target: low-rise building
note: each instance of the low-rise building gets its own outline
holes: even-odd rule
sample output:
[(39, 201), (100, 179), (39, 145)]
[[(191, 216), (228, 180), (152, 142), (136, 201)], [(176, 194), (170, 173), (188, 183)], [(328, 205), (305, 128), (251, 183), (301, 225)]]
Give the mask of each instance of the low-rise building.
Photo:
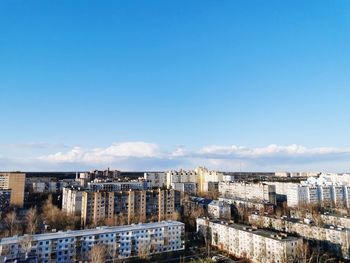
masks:
[(348, 216), (339, 215), (326, 213), (324, 214), (320, 214), (321, 219), (324, 224), (339, 226), (343, 227), (348, 228), (350, 229), (350, 217)]
[(211, 245), (236, 257), (249, 259), (252, 262), (260, 263), (277, 262), (301, 262), (301, 253), (302, 239), (284, 234), (266, 230), (258, 229), (243, 225), (230, 223), (218, 220), (210, 220), (203, 218), (197, 218), (197, 231), (206, 237), (209, 241)]
[(223, 201), (225, 203), (232, 205), (237, 208), (239, 207), (242, 208), (248, 208), (252, 210), (261, 211), (263, 211), (269, 214), (270, 214), (274, 213), (275, 205), (266, 201), (259, 201), (261, 202), (250, 200), (246, 200), (238, 198), (229, 198), (219, 197), (219, 201)]
[(104, 246), (108, 252), (106, 256), (108, 260), (122, 259), (160, 253), (178, 251), (184, 249), (184, 224), (176, 221), (163, 221), (161, 222), (111, 227), (100, 227), (95, 229), (91, 229), (40, 234), (29, 236), (17, 236), (1, 239), (0, 244), (0, 258), (4, 261), (15, 262), (31, 255), (35, 262), (51, 262), (64, 263), (91, 260), (91, 249), (96, 245)]
[(350, 259), (350, 229), (345, 228), (340, 226), (329, 225), (325, 225), (319, 226), (311, 223), (310, 220), (301, 220), (293, 218), (288, 218), (284, 217), (280, 218), (258, 214), (254, 213), (249, 216), (249, 223), (261, 227), (269, 228), (290, 233), (294, 233), (299, 235), (304, 238), (312, 240), (317, 240), (325, 243), (328, 245), (328, 249), (334, 253), (339, 255), (346, 259)]

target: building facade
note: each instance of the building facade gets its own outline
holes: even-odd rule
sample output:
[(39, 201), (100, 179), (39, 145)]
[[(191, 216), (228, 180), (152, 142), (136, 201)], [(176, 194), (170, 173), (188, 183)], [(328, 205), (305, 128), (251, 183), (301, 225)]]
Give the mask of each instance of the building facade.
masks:
[(220, 201), (214, 200), (208, 204), (208, 213), (209, 217), (214, 218), (220, 218), (227, 219), (231, 219), (231, 206), (228, 204), (222, 201)]
[(103, 190), (110, 191), (115, 191), (136, 190), (146, 190), (151, 189), (151, 182), (149, 181), (129, 181), (125, 182), (93, 182), (87, 183), (87, 188), (88, 190), (97, 191)]
[(171, 186), (172, 189), (183, 192), (193, 195), (196, 195), (197, 193), (197, 183), (187, 182), (184, 182), (180, 183), (172, 183)]
[(163, 172), (148, 172), (144, 173), (144, 179), (151, 182), (151, 187), (156, 188), (161, 188), (166, 187), (166, 174)]
[(215, 171), (211, 171), (203, 167), (199, 167), (192, 171), (178, 170), (180, 171), (170, 171), (166, 172), (166, 184), (167, 188), (170, 188), (173, 183), (196, 183), (197, 185), (197, 191), (200, 193), (204, 192), (208, 192), (210, 187), (209, 188), (210, 183), (215, 182), (219, 182), (223, 180), (223, 174), (219, 172)]
[(83, 193), (79, 187), (65, 187), (63, 188), (62, 199), (62, 210), (69, 214), (79, 216), (81, 216), (82, 202), (82, 197)]
[(301, 262), (301, 254), (302, 239), (300, 238), (289, 236), (285, 234), (253, 228), (245, 225), (233, 224), (217, 220), (210, 220), (202, 218), (197, 218), (197, 231), (203, 235), (206, 235), (211, 245), (236, 257), (245, 258), (253, 262), (260, 263), (275, 262), (277, 263), (288, 262), (292, 263), (297, 262)]
[(11, 189), (11, 197), (10, 204), (15, 206), (22, 207), (23, 207), (24, 199), (25, 184), (25, 180), (26, 176), (25, 173), (9, 172), (11, 173), (0, 173), (0, 189), (2, 190), (6, 190)]
[(7, 260), (13, 262), (26, 258), (30, 256), (38, 262), (46, 263), (51, 262), (64, 263), (90, 260), (92, 248), (96, 245), (104, 246), (108, 252), (106, 256), (108, 260), (123, 259), (166, 252), (179, 251), (184, 249), (184, 224), (176, 221), (164, 221), (160, 222), (122, 226), (106, 227), (91, 229), (41, 234), (30, 236), (12, 237), (0, 239), (0, 259)]
[(258, 183), (236, 182), (219, 182), (219, 192), (222, 197), (228, 198), (250, 200), (262, 201), (266, 201), (273, 204), (276, 204), (276, 187), (273, 185), (268, 185), (264, 183)]
[(182, 193), (172, 189), (166, 190), (159, 189), (155, 190), (143, 190), (117, 191), (113, 192), (105, 191), (83, 191), (82, 194), (81, 220), (83, 225), (98, 224), (104, 220), (112, 219), (118, 216), (125, 218), (129, 224), (134, 223), (149, 221), (173, 219), (176, 213), (181, 210), (182, 198)]
[(9, 208), (11, 199), (11, 190), (0, 190), (0, 217), (1, 217), (2, 212), (6, 211)]
[(331, 207), (350, 208), (350, 186), (345, 185), (333, 184), (323, 184), (305, 183), (300, 184), (296, 184), (292, 185), (288, 188), (287, 195), (287, 200), (288, 206), (293, 207), (297, 207), (305, 205), (311, 205)]
[(318, 240), (322, 242), (327, 243), (328, 247), (327, 248), (336, 254), (346, 259), (350, 259), (350, 229), (339, 226), (329, 225), (318, 226), (309, 222), (309, 220), (302, 220), (290, 218), (276, 218), (271, 216), (267, 216), (258, 214), (251, 214), (249, 217), (249, 223), (256, 225), (261, 227), (272, 228), (279, 231), (284, 231), (290, 233), (294, 233), (299, 235), (304, 238), (312, 240)]

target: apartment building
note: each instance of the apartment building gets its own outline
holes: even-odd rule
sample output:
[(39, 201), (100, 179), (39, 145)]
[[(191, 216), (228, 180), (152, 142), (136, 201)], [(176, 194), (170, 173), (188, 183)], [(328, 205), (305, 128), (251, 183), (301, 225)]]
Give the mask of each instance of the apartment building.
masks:
[(166, 174), (163, 172), (148, 172), (144, 173), (144, 179), (151, 182), (151, 187), (154, 188), (161, 188), (166, 187)]
[(172, 219), (175, 212), (180, 211), (182, 202), (182, 193), (173, 189), (165, 190), (157, 189), (159, 190), (140, 190), (118, 191), (113, 192), (105, 191), (82, 191), (82, 200), (81, 217), (83, 225), (97, 224), (106, 219), (112, 219), (116, 216), (126, 216), (128, 223), (143, 222), (147, 220), (159, 220)]
[(2, 190), (6, 190), (11, 189), (11, 195), (10, 204), (15, 206), (22, 207), (23, 207), (24, 199), (25, 184), (25, 180), (26, 176), (25, 173), (10, 172), (8, 173), (0, 173), (0, 189)]
[(1, 218), (1, 213), (9, 208), (10, 204), (11, 196), (11, 190), (0, 190), (0, 216)]
[(260, 227), (272, 228), (279, 231), (284, 231), (288, 233), (294, 233), (304, 238), (312, 240), (318, 240), (327, 244), (327, 249), (346, 259), (350, 259), (350, 229), (340, 226), (328, 225), (318, 226), (314, 224), (311, 224), (309, 220), (301, 220), (292, 218), (288, 218), (284, 217), (280, 218), (258, 214), (251, 214), (249, 217), (249, 223), (256, 225)]
[(197, 193), (197, 183), (187, 182), (182, 182), (178, 183), (172, 183), (171, 186), (172, 189), (183, 192), (194, 195), (198, 194)]
[(81, 216), (82, 201), (82, 197), (83, 193), (80, 187), (65, 187), (63, 188), (62, 199), (62, 210), (69, 214), (79, 216)]
[(205, 192), (209, 191), (209, 184), (212, 182), (218, 182), (223, 181), (223, 173), (222, 173), (215, 171), (211, 171), (204, 167), (199, 167), (195, 169), (195, 172), (198, 176), (198, 192)]
[(319, 179), (321, 180), (325, 180), (333, 183), (336, 184), (350, 185), (350, 173), (323, 173), (319, 175)]
[(219, 182), (219, 192), (222, 197), (228, 198), (249, 200), (253, 200), (266, 201), (273, 204), (276, 204), (276, 188), (274, 185), (270, 185), (263, 183), (258, 183), (236, 182)]
[(264, 211), (270, 214), (274, 213), (274, 211), (275, 205), (266, 201), (257, 201), (245, 200), (240, 198), (232, 199), (234, 198), (229, 198), (219, 197), (219, 201), (221, 201), (227, 204), (233, 205), (235, 207), (248, 208), (252, 210)]
[(275, 176), (278, 177), (312, 177), (317, 176), (321, 173), (317, 172), (284, 172), (278, 171), (280, 172), (275, 172)]
[(203, 167), (199, 167), (192, 171), (179, 170), (181, 171), (170, 171), (166, 172), (166, 184), (167, 188), (170, 188), (173, 183), (196, 183), (197, 185), (197, 191), (200, 192), (208, 192), (210, 187), (211, 186), (209, 186), (211, 182), (219, 182), (223, 180), (223, 174), (219, 172), (215, 171), (211, 171)]
[(129, 181), (125, 182), (93, 182), (87, 183), (87, 188), (88, 190), (97, 191), (103, 190), (110, 191), (116, 191), (135, 190), (146, 190), (151, 189), (151, 182), (149, 181)]
[(81, 230), (41, 234), (30, 236), (17, 236), (1, 239), (0, 244), (0, 260), (13, 262), (30, 256), (36, 262), (51, 262), (64, 263), (90, 260), (91, 249), (96, 245), (104, 245), (107, 249), (107, 260), (125, 259), (132, 257), (137, 257), (144, 254), (151, 255), (161, 253), (184, 250), (184, 224), (176, 221), (163, 221), (161, 222), (111, 227), (101, 227), (94, 229)]
[[(338, 227), (350, 228), (350, 217), (346, 215), (336, 214), (325, 212), (326, 213), (321, 213), (320, 212), (318, 221), (319, 220), (321, 224), (337, 226)], [(292, 218), (301, 219), (301, 220), (305, 219), (313, 221), (313, 214), (310, 212), (306, 212), (302, 210), (296, 209), (291, 209), (290, 212)]]
[(238, 224), (231, 224), (223, 221), (215, 220), (210, 220), (203, 218), (197, 218), (197, 231), (201, 234), (206, 235), (211, 245), (236, 257), (249, 259), (252, 262), (262, 263), (273, 262), (279, 263), (286, 262), (301, 262), (300, 249), (302, 245), (302, 239), (300, 238), (289, 236), (286, 234), (269, 231)]
[(325, 224), (331, 225), (338, 226), (350, 229), (350, 217), (334, 214), (325, 213), (320, 215), (321, 217), (322, 222)]
[(344, 208), (342, 207), (350, 208), (350, 196), (349, 194), (350, 190), (350, 186), (329, 183), (327, 184), (319, 184), (304, 182), (305, 183), (291, 185), (288, 189), (287, 194), (287, 200), (288, 206), (293, 207), (297, 207), (305, 205), (320, 205), (330, 207), (337, 207)]
[(212, 218), (216, 218), (231, 219), (231, 206), (228, 204), (222, 201), (220, 201), (214, 200), (208, 204), (208, 215)]
[(198, 177), (195, 171), (190, 171), (180, 170), (178, 171), (168, 171), (164, 174), (166, 174), (166, 186), (167, 188), (171, 188), (171, 185), (174, 183), (190, 182), (197, 183), (198, 181)]

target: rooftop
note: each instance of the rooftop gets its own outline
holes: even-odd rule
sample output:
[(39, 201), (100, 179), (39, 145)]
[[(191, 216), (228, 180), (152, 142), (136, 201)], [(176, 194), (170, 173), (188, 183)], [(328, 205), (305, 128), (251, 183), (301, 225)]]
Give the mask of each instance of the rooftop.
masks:
[(214, 220), (210, 220), (210, 222), (217, 224), (225, 225), (232, 228), (239, 229), (237, 230), (253, 233), (256, 235), (259, 235), (268, 238), (280, 241), (289, 241), (296, 240), (300, 239), (298, 237), (290, 236), (284, 233), (277, 232), (263, 229), (258, 229), (250, 226), (239, 224), (226, 222), (224, 221), (218, 220), (212, 219)]
[[(90, 236), (95, 235), (112, 233), (130, 231), (134, 231), (148, 229), (164, 227), (181, 226), (185, 225), (181, 222), (175, 221), (168, 220), (170, 221), (165, 221), (150, 223), (137, 224), (120, 226), (116, 226), (108, 227), (109, 226), (98, 227), (94, 229), (90, 229), (70, 231), (62, 231), (49, 233), (39, 234), (34, 235), (29, 237), (36, 241), (39, 241), (55, 239), (72, 238), (80, 236)], [(0, 245), (3, 245), (16, 243), (25, 238), (30, 236), (23, 236), (16, 236), (0, 239)]]

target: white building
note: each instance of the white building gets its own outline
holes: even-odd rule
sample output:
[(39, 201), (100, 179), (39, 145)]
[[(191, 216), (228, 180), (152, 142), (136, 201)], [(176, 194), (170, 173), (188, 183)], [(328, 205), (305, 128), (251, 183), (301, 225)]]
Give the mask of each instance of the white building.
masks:
[(289, 182), (280, 182), (270, 181), (266, 181), (263, 183), (270, 185), (274, 185), (276, 188), (276, 194), (278, 195), (282, 195), (287, 196), (288, 190), (288, 189), (294, 185), (297, 185), (297, 183)]
[(300, 238), (288, 236), (287, 235), (265, 230), (253, 228), (243, 225), (229, 223), (217, 220), (210, 220), (201, 218), (197, 218), (197, 231), (205, 235), (209, 235), (209, 238), (211, 245), (230, 254), (240, 258), (245, 258), (257, 263), (278, 262), (300, 262), (300, 248), (302, 245), (302, 239)]
[(82, 201), (83, 191), (80, 190), (80, 188), (68, 187), (64, 187), (66, 188), (63, 188), (62, 206), (62, 210), (69, 214), (76, 215), (81, 215), (82, 207)]
[(330, 225), (318, 226), (313, 224), (309, 224), (310, 220), (302, 220), (291, 218), (278, 218), (257, 214), (251, 214), (249, 217), (249, 223), (255, 225), (262, 227), (272, 228), (279, 231), (284, 231), (290, 233), (294, 233), (299, 235), (307, 239), (313, 240), (317, 240), (327, 242), (333, 253), (336, 253), (346, 259), (350, 259), (350, 229), (339, 226)]
[(97, 191), (103, 190), (110, 191), (115, 191), (136, 190), (146, 190), (151, 189), (151, 183), (148, 181), (129, 181), (125, 182), (91, 182), (87, 184), (87, 188), (88, 190)]
[(173, 183), (190, 182), (197, 183), (198, 181), (198, 177), (195, 171), (190, 171), (180, 170), (178, 171), (167, 171), (166, 174), (166, 187), (169, 188), (170, 188)]
[(184, 224), (176, 221), (162, 221), (162, 222), (110, 227), (103, 227), (91, 229), (41, 234), (30, 236), (11, 237), (1, 239), (0, 244), (0, 259), (7, 260), (12, 262), (31, 254), (40, 262), (50, 262), (54, 261), (58, 263), (73, 262), (80, 260), (89, 260), (91, 250), (94, 245), (99, 244), (107, 248), (109, 260), (116, 259), (123, 259), (133, 257), (137, 257), (142, 254), (151, 255), (159, 253), (184, 250)]
[(196, 193), (197, 195), (197, 183), (189, 182), (185, 182), (181, 183), (172, 183), (171, 186), (172, 189), (183, 192), (195, 195)]
[(275, 172), (275, 176), (278, 177), (310, 177), (317, 176), (321, 173), (317, 172), (292, 172), (278, 171), (280, 172)]
[(235, 176), (233, 175), (223, 175), (223, 181), (234, 181), (235, 180)]
[(342, 208), (343, 207), (349, 208), (350, 202), (350, 198), (349, 194), (350, 186), (338, 184), (325, 180), (325, 178), (310, 178), (306, 181), (299, 184), (289, 185), (287, 191), (287, 200), (288, 206), (293, 207), (301, 206), (310, 204), (312, 205), (333, 206)]
[(163, 172), (148, 172), (144, 173), (144, 179), (151, 182), (151, 187), (156, 188), (161, 188), (166, 186), (166, 174)]
[(208, 215), (213, 218), (218, 218), (231, 219), (231, 206), (228, 204), (222, 201), (219, 201), (215, 200), (208, 204)]
[(323, 173), (319, 175), (319, 178), (321, 178), (327, 181), (331, 182), (335, 184), (350, 185), (350, 173)]
[(252, 200), (257, 200), (266, 201), (275, 204), (276, 202), (276, 187), (273, 185), (268, 185), (264, 183), (258, 183), (236, 182), (219, 182), (219, 192), (222, 197), (237, 199)]

